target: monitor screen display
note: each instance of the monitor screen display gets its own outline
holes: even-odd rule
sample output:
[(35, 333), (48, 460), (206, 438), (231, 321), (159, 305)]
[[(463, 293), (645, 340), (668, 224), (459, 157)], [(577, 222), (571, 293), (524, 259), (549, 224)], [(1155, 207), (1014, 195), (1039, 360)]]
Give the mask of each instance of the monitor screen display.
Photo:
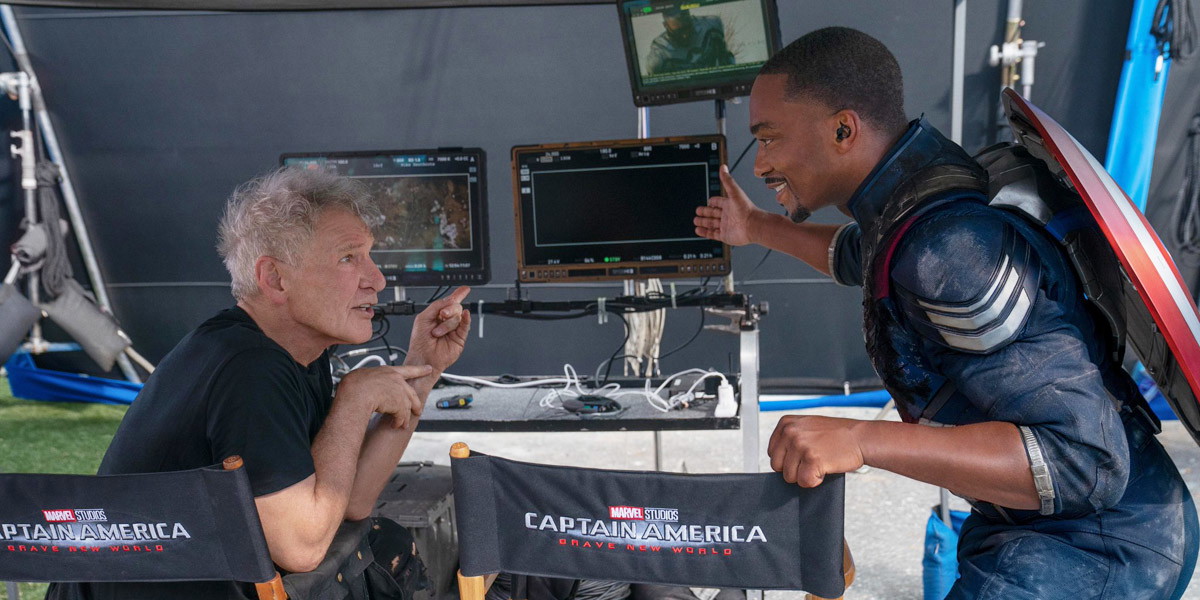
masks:
[(760, 66), (779, 48), (779, 31), (775, 0), (618, 0), (618, 7), (635, 106), (645, 106), (747, 95)]
[(385, 220), (376, 231), (373, 258), (391, 285), (419, 286), (423, 285), (482, 284), (490, 280), (485, 191), (485, 157), (482, 149), (456, 149), (305, 153), (284, 154), (281, 158), (282, 164), (327, 170), (363, 182), (376, 198)]
[(722, 276), (729, 272), (729, 249), (723, 243), (695, 236), (693, 222), (695, 209), (722, 192), (718, 170), (724, 159), (724, 137), (703, 136), (522, 146), (513, 148), (514, 192), (517, 228), (518, 277), (522, 281), (600, 280)]

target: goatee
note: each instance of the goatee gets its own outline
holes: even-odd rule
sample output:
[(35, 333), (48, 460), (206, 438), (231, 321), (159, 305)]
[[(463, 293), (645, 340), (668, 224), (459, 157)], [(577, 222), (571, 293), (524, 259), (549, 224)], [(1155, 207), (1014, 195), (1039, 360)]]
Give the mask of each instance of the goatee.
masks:
[(798, 205), (794, 210), (789, 212), (788, 216), (793, 223), (799, 224), (805, 222), (812, 215), (811, 211)]

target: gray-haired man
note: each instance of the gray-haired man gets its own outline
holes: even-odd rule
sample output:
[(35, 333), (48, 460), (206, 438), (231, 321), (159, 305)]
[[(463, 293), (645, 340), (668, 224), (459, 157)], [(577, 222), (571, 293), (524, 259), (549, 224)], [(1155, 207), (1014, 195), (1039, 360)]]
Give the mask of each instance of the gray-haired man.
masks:
[[(469, 289), (460, 288), (419, 315), (414, 322), (406, 365), (354, 371), (342, 380), (334, 396), (329, 360), (330, 346), (365, 342), (372, 336), (372, 308), (385, 281), (369, 255), (373, 240), (370, 227), (380, 216), (367, 194), (355, 182), (318, 171), (282, 169), (246, 184), (233, 194), (220, 225), (219, 250), (232, 277), (236, 305), (202, 324), (165, 357), (125, 417), (101, 464), (100, 474), (170, 471), (212, 465), (231, 455), (243, 456), (272, 559), (283, 571), (311, 571), (323, 558), (340, 523), (366, 517), (410, 440), (432, 384), (461, 354), (471, 319), (460, 304)], [(234, 582), (186, 582), (182, 583), (61, 585), (51, 589), (51, 597), (90, 598), (238, 598), (253, 594)]]

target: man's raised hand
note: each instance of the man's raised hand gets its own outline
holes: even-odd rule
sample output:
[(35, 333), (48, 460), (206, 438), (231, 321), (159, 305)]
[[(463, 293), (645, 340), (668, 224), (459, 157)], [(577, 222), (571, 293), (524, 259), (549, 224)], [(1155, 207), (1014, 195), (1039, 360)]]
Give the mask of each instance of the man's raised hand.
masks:
[(745, 245), (757, 241), (752, 237), (751, 222), (758, 213), (766, 213), (754, 205), (732, 177), (727, 166), (722, 165), (719, 172), (724, 195), (710, 197), (706, 206), (697, 207), (694, 222), (696, 235), (715, 240), (734, 246)]
[(470, 287), (460, 286), (448, 296), (431, 304), (415, 318), (412, 329), (407, 364), (429, 364), (439, 375), (458, 359), (464, 347), (471, 320), (470, 313), (464, 309), (461, 303), (470, 292)]

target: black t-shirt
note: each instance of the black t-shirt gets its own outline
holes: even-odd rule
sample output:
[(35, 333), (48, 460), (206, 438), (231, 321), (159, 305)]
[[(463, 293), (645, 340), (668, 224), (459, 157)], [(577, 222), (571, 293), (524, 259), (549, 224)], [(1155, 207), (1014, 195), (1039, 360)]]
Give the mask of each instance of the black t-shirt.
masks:
[[(117, 474), (174, 471), (213, 465), (232, 455), (242, 456), (254, 495), (264, 495), (289, 487), (315, 473), (310, 446), (329, 412), (333, 397), (328, 351), (307, 367), (296, 362), (284, 349), (265, 335), (244, 310), (237, 307), (220, 312), (183, 339), (161, 362), (128, 411), (102, 461), (98, 474)], [(70, 584), (53, 586), (48, 598), (94, 599), (189, 598), (215, 599), (253, 597), (253, 588), (231, 582), (187, 582), (167, 584)]]

